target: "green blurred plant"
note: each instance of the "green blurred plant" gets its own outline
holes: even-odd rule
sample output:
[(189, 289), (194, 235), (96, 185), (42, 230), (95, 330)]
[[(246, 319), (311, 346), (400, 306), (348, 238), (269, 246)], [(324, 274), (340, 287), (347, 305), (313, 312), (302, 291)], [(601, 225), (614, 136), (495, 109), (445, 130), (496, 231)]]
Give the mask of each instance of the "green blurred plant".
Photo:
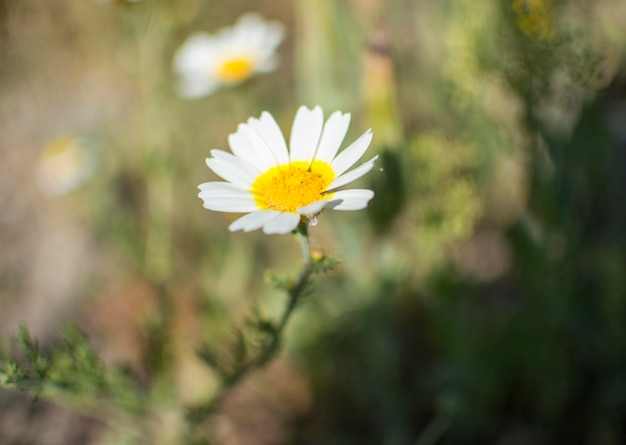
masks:
[(147, 405), (141, 394), (135, 390), (131, 377), (121, 370), (106, 368), (84, 335), (74, 327), (69, 326), (64, 329), (62, 341), (49, 351), (43, 351), (37, 342), (30, 335), (26, 327), (20, 326), (16, 337), (22, 358), (7, 360), (0, 369), (0, 386), (31, 393), (35, 398), (43, 397), (66, 402), (71, 405), (83, 407), (93, 411), (102, 400), (132, 415), (143, 413)]
[[(105, 366), (85, 336), (72, 326), (65, 328), (62, 342), (51, 347), (45, 352), (30, 335), (25, 327), (20, 328), (17, 335), (20, 357), (0, 362), (0, 386), (30, 393), (36, 398), (42, 397), (65, 402), (71, 406), (85, 410), (97, 418), (102, 411), (102, 405), (134, 417), (138, 426), (139, 435), (148, 434), (142, 423), (160, 396), (155, 394), (151, 385), (157, 385), (170, 377), (167, 365), (152, 367), (153, 374), (147, 387), (142, 386), (123, 370)], [(235, 341), (231, 347), (231, 362), (227, 366), (221, 362), (208, 344), (201, 344), (197, 352), (202, 361), (220, 375), (221, 387), (206, 403), (186, 408), (186, 425), (182, 434), (189, 443), (202, 443), (206, 438), (205, 422), (232, 390), (254, 371), (263, 368), (280, 353), (288, 324), (294, 312), (312, 291), (313, 276), (331, 270), (337, 263), (336, 259), (310, 247), (307, 223), (301, 223), (294, 233), (299, 239), (302, 252), (303, 266), (296, 279), (283, 279), (269, 272), (267, 281), (286, 295), (285, 305), (278, 321), (264, 316), (256, 309), (244, 328), (235, 329)], [(166, 326), (162, 323), (155, 326), (153, 335), (166, 342)]]
[(423, 255), (435, 262), (441, 261), (441, 253), (453, 242), (467, 238), (473, 233), (474, 227), (481, 215), (481, 200), (475, 178), (479, 163), (474, 146), (459, 140), (454, 140), (435, 133), (421, 135), (416, 138), (411, 146), (411, 156), (413, 164), (419, 173), (413, 184), (413, 192), (421, 198), (413, 202), (409, 211), (411, 220), (415, 228), (415, 242)]
[[(282, 291), (286, 294), (287, 300), (280, 317), (277, 321), (270, 320), (261, 315), (258, 311), (254, 311), (253, 318), (249, 319), (247, 324), (248, 332), (244, 333), (241, 329), (236, 330), (236, 341), (233, 346), (233, 361), (228, 368), (222, 365), (213, 352), (206, 346), (200, 349), (199, 354), (205, 363), (214, 368), (220, 375), (223, 385), (221, 389), (205, 404), (193, 408), (188, 411), (188, 417), (192, 425), (196, 425), (215, 409), (234, 387), (251, 372), (265, 366), (279, 353), (288, 323), (294, 311), (310, 293), (312, 284), (311, 277), (315, 274), (328, 271), (337, 265), (337, 261), (334, 257), (311, 251), (307, 223), (301, 223), (295, 232), (299, 239), (302, 251), (303, 266), (296, 280), (280, 278), (272, 273), (268, 273), (268, 281), (277, 289)], [(248, 335), (256, 339), (249, 342)]]

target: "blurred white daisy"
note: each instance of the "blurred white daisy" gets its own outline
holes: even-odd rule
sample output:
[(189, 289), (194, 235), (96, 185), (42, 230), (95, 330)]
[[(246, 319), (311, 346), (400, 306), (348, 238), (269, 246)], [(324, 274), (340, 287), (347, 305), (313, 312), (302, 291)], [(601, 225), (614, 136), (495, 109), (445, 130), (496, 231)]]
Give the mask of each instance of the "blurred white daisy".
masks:
[(230, 135), (228, 141), (233, 154), (220, 150), (211, 150), (212, 157), (205, 160), (209, 168), (228, 182), (209, 182), (201, 184), (199, 196), (207, 209), (221, 212), (248, 213), (228, 226), (230, 231), (243, 230), (247, 232), (261, 228), (265, 234), (283, 234), (294, 231), (304, 216), (315, 225), (319, 213), (325, 208), (340, 210), (359, 210), (365, 208), (374, 195), (374, 191), (363, 189), (337, 190), (341, 187), (359, 178), (371, 170), (378, 155), (352, 170), (348, 171), (364, 154), (372, 139), (372, 131), (368, 130), (341, 153), (337, 154), (348, 129), (351, 115), (334, 112), (324, 124), (322, 109), (318, 106), (311, 110), (301, 106), (295, 116), (288, 148), (281, 131), (273, 117), (264, 111), (259, 118), (249, 118), (246, 124), (240, 124), (236, 132)]
[(79, 137), (69, 136), (53, 140), (43, 149), (38, 157), (36, 169), (36, 178), (39, 185), (45, 192), (54, 195), (62, 195), (81, 185), (93, 172), (95, 165), (95, 158), (93, 153)]
[(276, 50), (283, 38), (284, 30), (282, 24), (275, 22), (266, 22), (257, 13), (246, 13), (231, 27), (224, 28), (213, 35), (202, 32), (195, 33), (185, 41), (175, 55), (173, 61), (174, 69), (179, 77), (178, 91), (181, 96), (188, 98), (196, 98), (208, 95), (220, 87), (240, 83), (255, 74), (272, 71), (277, 67), (278, 61)]

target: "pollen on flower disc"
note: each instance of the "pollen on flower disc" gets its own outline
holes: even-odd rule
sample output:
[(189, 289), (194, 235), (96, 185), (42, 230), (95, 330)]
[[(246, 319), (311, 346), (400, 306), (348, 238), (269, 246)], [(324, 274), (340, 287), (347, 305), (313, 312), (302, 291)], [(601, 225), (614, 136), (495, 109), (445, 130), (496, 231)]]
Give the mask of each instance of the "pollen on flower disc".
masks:
[(299, 208), (328, 197), (329, 193), (324, 193), (334, 178), (334, 173), (331, 167), (325, 162), (316, 160), (311, 164), (301, 161), (291, 163), (287, 165), (273, 167), (258, 177), (251, 188), (257, 205), (261, 208), (293, 213)]

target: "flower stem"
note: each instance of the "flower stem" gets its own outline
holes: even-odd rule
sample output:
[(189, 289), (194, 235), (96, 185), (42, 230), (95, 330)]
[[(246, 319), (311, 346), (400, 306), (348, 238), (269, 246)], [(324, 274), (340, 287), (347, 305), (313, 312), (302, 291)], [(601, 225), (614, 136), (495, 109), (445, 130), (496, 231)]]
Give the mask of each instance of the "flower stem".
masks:
[(264, 367), (279, 353), (282, 343), (283, 336), (289, 321), (303, 294), (311, 275), (314, 271), (314, 264), (312, 259), (307, 224), (302, 222), (293, 233), (299, 238), (304, 264), (296, 282), (287, 288), (287, 302), (279, 320), (271, 334), (271, 336), (258, 355), (232, 372), (225, 380), (221, 390), (206, 404), (189, 410), (187, 418), (192, 430), (200, 424), (226, 397), (239, 383), (253, 371)]

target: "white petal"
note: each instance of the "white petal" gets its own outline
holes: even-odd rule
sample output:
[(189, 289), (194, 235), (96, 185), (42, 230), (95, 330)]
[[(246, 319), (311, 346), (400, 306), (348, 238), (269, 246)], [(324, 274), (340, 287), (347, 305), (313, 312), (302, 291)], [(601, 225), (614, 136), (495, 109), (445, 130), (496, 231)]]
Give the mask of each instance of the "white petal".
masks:
[(218, 55), (212, 37), (203, 35), (190, 38), (183, 46), (176, 55), (174, 59), (174, 69), (178, 75), (177, 93), (184, 98), (199, 98), (210, 94), (220, 86), (220, 82), (211, 74), (215, 71), (212, 67), (217, 59)]
[(243, 189), (233, 184), (225, 182), (220, 182), (215, 181), (203, 183), (198, 186), (198, 189), (202, 191), (207, 190), (219, 190), (217, 189), (225, 190), (229, 190), (232, 188), (239, 190), (243, 190), (247, 191), (247, 189)]
[(279, 164), (273, 152), (261, 136), (247, 124), (240, 124), (236, 133), (229, 135), (229, 144), (232, 150), (239, 158), (244, 160), (249, 164), (256, 166), (256, 170), (261, 172), (266, 170)]
[(329, 201), (327, 198), (326, 200), (322, 200), (314, 202), (306, 206), (297, 209), (297, 211), (300, 215), (309, 216), (317, 215), (327, 205)]
[[(206, 165), (218, 175), (227, 181), (232, 183), (237, 186), (244, 189), (250, 189), (256, 178), (256, 176), (253, 171), (240, 160), (234, 156), (230, 155), (230, 159), (222, 156), (206, 159)], [(220, 150), (213, 150), (212, 153), (215, 156), (213, 152), (217, 152)]]
[(343, 114), (338, 111), (333, 113), (325, 124), (317, 152), (315, 156), (315, 159), (326, 161), (329, 165), (332, 162), (347, 132), (350, 121), (350, 114)]
[(332, 198), (326, 207), (337, 210), (360, 210), (366, 208), (369, 201), (374, 197), (374, 193), (372, 190), (364, 189), (352, 189), (336, 192), (334, 193)]
[(310, 110), (303, 106), (298, 109), (294, 120), (290, 140), (290, 161), (305, 161), (310, 162), (314, 157), (323, 127), (323, 113), (319, 105)]
[(339, 176), (351, 167), (362, 157), (372, 140), (371, 128), (344, 150), (334, 159), (331, 165), (336, 175)]
[(264, 225), (281, 214), (281, 212), (270, 210), (260, 210), (245, 215), (235, 221), (229, 226), (229, 230), (232, 231), (242, 230), (246, 232), (259, 229)]
[(263, 45), (262, 47), (272, 51), (275, 51), (278, 46), (283, 40), (285, 31), (284, 27), (281, 23), (275, 22), (269, 22), (264, 30), (263, 41), (258, 43)]
[(178, 94), (183, 98), (192, 99), (203, 97), (213, 93), (220, 85), (213, 79), (205, 75), (201, 76), (184, 76), (180, 78), (177, 87)]
[(257, 52), (264, 52), (268, 54), (274, 51), (283, 39), (284, 33), (284, 27), (281, 23), (275, 22), (267, 22), (261, 18), (258, 14), (252, 13), (247, 13), (240, 17), (232, 31), (230, 38), (233, 48), (248, 49)]
[(190, 71), (197, 72), (203, 69), (214, 59), (217, 48), (215, 38), (209, 34), (200, 32), (192, 35), (184, 42), (176, 53), (173, 59), (173, 64), (174, 70), (180, 74), (190, 73)]
[(212, 149), (210, 152), (213, 157), (224, 161), (232, 165), (238, 169), (242, 171), (247, 175), (255, 177), (261, 172), (254, 162), (247, 161), (240, 158), (232, 154), (225, 151), (216, 149)]
[(364, 175), (373, 168), (375, 162), (379, 155), (376, 155), (375, 157), (364, 163), (355, 169), (340, 176), (335, 179), (329, 186), (327, 190), (328, 191), (334, 190), (359, 178)]
[(274, 71), (277, 67), (279, 63), (279, 57), (275, 55), (268, 55), (267, 57), (259, 61), (256, 67), (255, 71), (258, 73), (268, 73)]
[(231, 150), (239, 159), (243, 160), (248, 163), (252, 164), (258, 161), (259, 156), (256, 152), (253, 146), (244, 134), (238, 129), (238, 131), (234, 133), (229, 134), (228, 139), (228, 143)]
[(200, 197), (206, 196), (227, 197), (241, 197), (252, 196), (252, 194), (247, 190), (242, 189), (230, 183), (222, 182), (209, 182), (198, 185), (200, 191), (198, 195)]
[(259, 210), (258, 206), (252, 197), (241, 198), (223, 197), (203, 197), (203, 207), (210, 210), (225, 212), (232, 212), (236, 213), (241, 212), (251, 212)]
[(258, 41), (265, 31), (266, 23), (261, 16), (253, 12), (248, 12), (239, 17), (232, 29), (232, 33), (230, 37), (234, 47), (241, 47), (247, 44), (252, 44)]
[(265, 142), (272, 152), (275, 159), (279, 165), (288, 164), (289, 162), (289, 156), (285, 140), (281, 131), (278, 125), (270, 113), (264, 111), (261, 115), (260, 119), (251, 118), (248, 120), (248, 124)]
[(203, 188), (197, 196), (205, 202), (214, 202), (225, 199), (240, 200), (249, 200), (251, 197), (254, 201), (254, 196), (249, 191), (240, 189), (227, 182), (209, 182), (202, 184)]
[(290, 232), (296, 229), (300, 221), (300, 215), (284, 212), (286, 213), (282, 213), (277, 217), (264, 224), (263, 229), (264, 234), (285, 234)]

